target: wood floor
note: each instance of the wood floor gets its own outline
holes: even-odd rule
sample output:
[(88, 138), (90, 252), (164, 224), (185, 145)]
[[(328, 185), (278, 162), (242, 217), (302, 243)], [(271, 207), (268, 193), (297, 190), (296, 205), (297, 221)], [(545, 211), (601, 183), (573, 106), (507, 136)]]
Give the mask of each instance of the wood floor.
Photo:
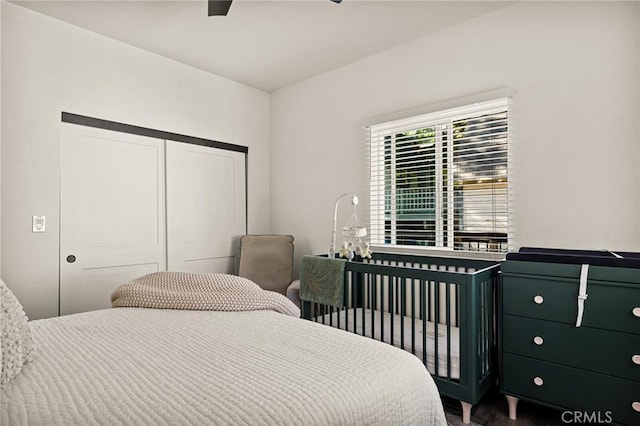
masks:
[[(471, 418), (472, 426), (567, 426), (561, 420), (561, 411), (552, 409), (525, 401), (518, 402), (517, 420), (511, 420), (508, 416), (508, 407), (505, 397), (497, 391), (491, 391), (473, 408)], [(449, 426), (458, 426), (463, 425), (462, 420), (462, 412), (459, 401), (443, 397), (443, 402)]]

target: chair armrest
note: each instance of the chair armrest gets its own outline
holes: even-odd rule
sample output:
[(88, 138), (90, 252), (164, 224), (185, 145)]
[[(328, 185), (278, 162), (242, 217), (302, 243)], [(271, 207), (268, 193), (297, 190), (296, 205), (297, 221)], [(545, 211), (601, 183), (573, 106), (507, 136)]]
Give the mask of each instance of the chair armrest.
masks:
[(298, 280), (294, 280), (288, 287), (286, 293), (287, 298), (290, 300), (300, 308), (301, 304), (299, 296), (300, 281)]

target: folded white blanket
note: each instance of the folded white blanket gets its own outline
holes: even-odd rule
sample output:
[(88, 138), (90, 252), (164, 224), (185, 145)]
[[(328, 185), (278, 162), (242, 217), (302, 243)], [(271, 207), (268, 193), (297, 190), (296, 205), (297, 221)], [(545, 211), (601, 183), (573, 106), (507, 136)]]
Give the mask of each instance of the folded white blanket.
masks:
[(281, 294), (261, 289), (256, 283), (244, 278), (226, 274), (175, 272), (158, 272), (143, 276), (121, 286), (114, 291), (111, 297), (112, 307), (135, 307), (165, 309), (231, 311), (270, 310), (296, 317), (300, 317), (300, 311), (298, 307)]

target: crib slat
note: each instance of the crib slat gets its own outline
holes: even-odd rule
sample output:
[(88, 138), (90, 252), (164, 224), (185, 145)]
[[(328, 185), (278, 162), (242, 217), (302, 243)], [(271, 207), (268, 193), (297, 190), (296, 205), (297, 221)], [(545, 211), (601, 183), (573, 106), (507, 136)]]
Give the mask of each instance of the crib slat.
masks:
[(446, 328), (447, 332), (446, 337), (446, 344), (447, 352), (446, 350), (447, 368), (447, 377), (450, 381), (451, 377), (451, 311), (451, 306), (450, 301), (451, 297), (450, 292), (451, 288), (451, 284), (447, 283), (445, 284), (446, 294), (445, 296), (446, 306), (445, 310), (446, 314)]
[(410, 285), (411, 283), (411, 353), (415, 355), (415, 280), (412, 279)]
[[(419, 282), (421, 283), (419, 287), (419, 299), (421, 302), (424, 298), (424, 289), (422, 284), (422, 280)], [(424, 322), (424, 313), (423, 304), (421, 303), (419, 307), (419, 318), (423, 320)]]
[(487, 281), (483, 282), (483, 287), (484, 291), (482, 296), (482, 300), (487, 302), (483, 315), (485, 319), (486, 329), (486, 334), (483, 343), (485, 347), (484, 356), (485, 364), (484, 362), (485, 367), (483, 371), (483, 375), (487, 371), (489, 367), (490, 349), (489, 349), (492, 338), (493, 324), (491, 320), (492, 318), (492, 310), (491, 299), (489, 291), (489, 285)]
[(394, 276), (395, 280), (395, 293), (397, 297), (396, 298), (396, 307), (395, 312), (398, 313), (400, 312), (400, 296), (399, 277)]
[[(386, 340), (384, 335), (385, 331), (384, 326), (385, 322), (384, 321), (385, 316), (384, 313), (384, 285), (383, 287), (384, 277), (382, 276), (378, 276), (379, 282), (379, 287), (377, 281), (375, 287), (380, 289), (380, 307), (379, 311), (380, 319), (380, 341), (383, 342)], [(377, 311), (377, 305), (376, 308)]]
[(374, 315), (376, 307), (376, 289), (372, 274), (368, 274), (369, 285), (370, 291), (370, 302), (369, 307), (371, 315), (371, 338), (375, 340), (375, 319)]
[[(353, 309), (353, 332), (356, 333), (357, 327), (357, 320), (356, 309), (357, 305), (356, 296), (356, 288), (359, 281), (357, 277), (358, 273), (354, 272), (352, 273), (351, 292), (351, 306)], [(348, 319), (346, 320), (347, 326), (349, 323)], [(348, 313), (346, 317), (348, 317)]]
[(401, 298), (400, 305), (400, 312), (401, 316), (400, 323), (401, 342), (400, 346), (404, 351), (405, 347), (405, 333), (404, 320), (406, 313), (406, 284), (404, 279), (400, 279), (401, 284), (400, 287), (400, 294)]
[(424, 313), (426, 309), (426, 297), (425, 296), (429, 294), (426, 287), (429, 284), (425, 281), (421, 279), (420, 284), (421, 293), (420, 305), (422, 324), (422, 349), (423, 347), (422, 356), (422, 361), (425, 366), (427, 366), (427, 355), (428, 351), (427, 342), (427, 318), (425, 318)]
[(389, 304), (388, 302), (390, 317), (391, 318), (390, 325), (390, 341), (393, 346), (394, 339), (394, 319), (393, 321), (394, 315), (394, 296), (396, 280), (395, 275), (388, 281), (389, 293)]
[(439, 333), (438, 329), (440, 314), (440, 296), (439, 292), (440, 282), (434, 282), (434, 319), (433, 323), (434, 329), (434, 371), (432, 374), (439, 375), (439, 361), (438, 357), (439, 351), (439, 338), (438, 340)]
[[(365, 318), (365, 306), (364, 302), (362, 306), (361, 304), (360, 310), (361, 308), (362, 324), (362, 330), (361, 334), (365, 337), (365, 323), (366, 325)], [(362, 298), (363, 303), (365, 300), (365, 283), (361, 283), (361, 288)]]
[[(350, 307), (352, 303), (349, 298), (349, 290), (348, 287), (345, 291), (345, 295), (344, 316), (345, 320), (344, 329), (345, 331), (349, 331), (349, 313)], [(350, 282), (351, 287), (353, 286), (352, 282)]]

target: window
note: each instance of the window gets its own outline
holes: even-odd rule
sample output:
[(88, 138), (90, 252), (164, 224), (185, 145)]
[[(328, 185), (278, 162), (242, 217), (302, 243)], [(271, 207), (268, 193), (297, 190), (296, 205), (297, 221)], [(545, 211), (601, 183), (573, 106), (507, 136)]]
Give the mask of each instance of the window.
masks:
[(506, 252), (508, 248), (508, 99), (501, 99), (373, 125), (369, 129), (371, 243), (380, 246), (419, 246), (452, 250)]

